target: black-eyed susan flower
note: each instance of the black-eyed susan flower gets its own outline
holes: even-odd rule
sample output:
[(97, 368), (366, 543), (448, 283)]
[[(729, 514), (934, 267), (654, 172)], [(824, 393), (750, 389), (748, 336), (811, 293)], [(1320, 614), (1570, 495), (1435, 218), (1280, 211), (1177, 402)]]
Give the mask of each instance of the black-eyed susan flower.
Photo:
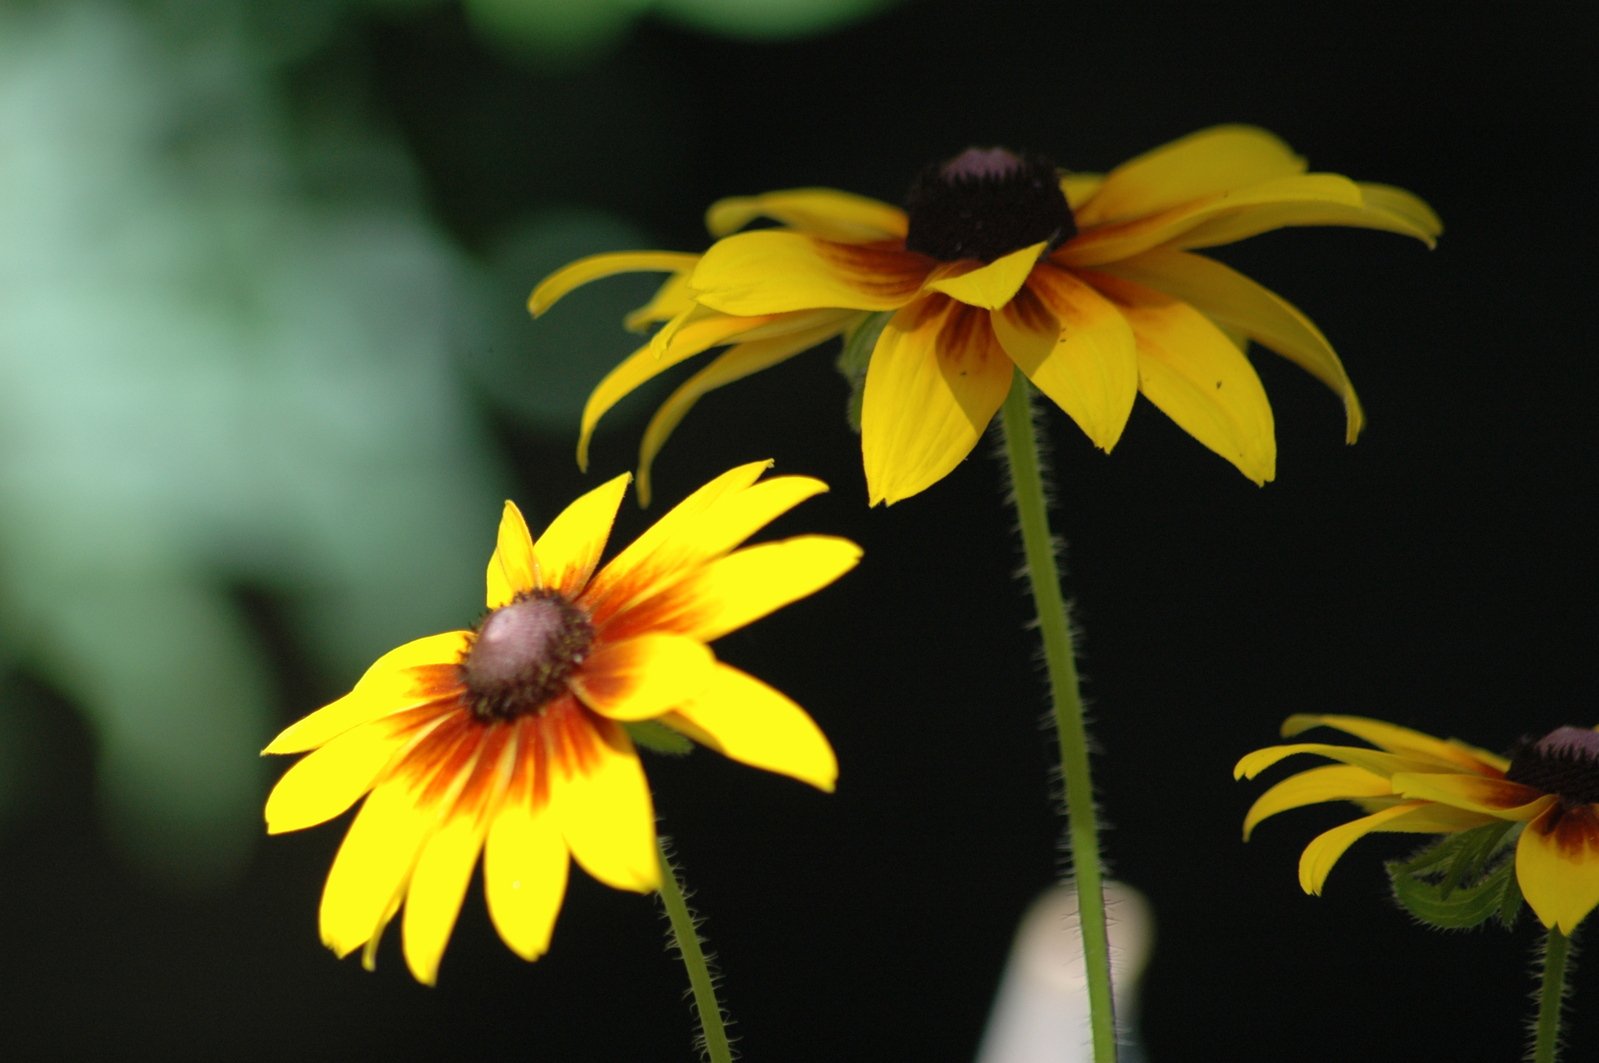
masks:
[(1519, 830), (1514, 856), (1515, 877), (1523, 897), (1545, 927), (1569, 935), (1599, 902), (1599, 731), (1566, 726), (1523, 744), (1509, 757), (1371, 719), (1346, 716), (1295, 715), (1284, 722), (1283, 735), (1292, 738), (1313, 727), (1330, 727), (1362, 739), (1374, 748), (1317, 743), (1279, 745), (1252, 752), (1238, 762), (1234, 776), (1252, 778), (1286, 757), (1309, 753), (1337, 762), (1289, 776), (1265, 791), (1245, 815), (1245, 839), (1263, 819), (1287, 810), (1327, 801), (1348, 800), (1360, 805), (1366, 815), (1320, 834), (1305, 849), (1299, 864), (1300, 884), (1307, 893), (1319, 894), (1331, 869), (1352, 843), (1369, 833), (1386, 831), (1449, 834), (1503, 822)]
[[(698, 260), (656, 252), (594, 256), (559, 270), (533, 290), (529, 308), (537, 315), (578, 284), (619, 271), (675, 270), (660, 303), (676, 310), (654, 341), (601, 383), (584, 416), (584, 435), (611, 404), (651, 375), (720, 343), (748, 344), (761, 329), (780, 330), (760, 348), (730, 350), (707, 369), (656, 432), (658, 443), (700, 393), (780, 361), (876, 312), (890, 314), (870, 354), (861, 409), (862, 450), (870, 502), (891, 503), (917, 493), (943, 477), (968, 454), (1002, 403), (1018, 369), (1106, 452), (1118, 441), (1140, 392), (1189, 434), (1261, 484), (1275, 476), (1275, 441), (1271, 407), (1243, 348), (1252, 340), (1297, 363), (1335, 391), (1345, 404), (1348, 441), (1357, 437), (1364, 418), (1349, 377), (1331, 345), (1309, 319), (1287, 301), (1199, 251), (1285, 226), (1342, 225), (1392, 231), (1431, 243), (1442, 227), (1426, 203), (1401, 189), (1314, 172), (1281, 141), (1260, 129), (1226, 125), (1191, 134), (1099, 175), (1061, 174), (1047, 159), (998, 149), (972, 149), (917, 176), (902, 208), (829, 189), (799, 189), (720, 201), (707, 214), (715, 243)], [(777, 221), (776, 228), (738, 232), (760, 216)]]
[(602, 883), (644, 893), (660, 886), (652, 801), (628, 726), (652, 720), (736, 760), (831, 790), (836, 776), (835, 754), (811, 718), (787, 697), (714, 656), (707, 643), (831, 582), (857, 563), (859, 548), (843, 539), (808, 535), (739, 548), (757, 530), (826, 486), (814, 479), (789, 476), (757, 482), (768, 462), (733, 469), (697, 491), (603, 567), (597, 566), (629, 477), (623, 475), (584, 495), (553, 520), (535, 543), (517, 507), (507, 502), (487, 572), (487, 613), (475, 628), (415, 640), (382, 656), (348, 694), (288, 727), (264, 752), (309, 753), (285, 774), (267, 799), (265, 814), (270, 833), (308, 828), (337, 816), (365, 797), (328, 875), (319, 912), (322, 940), (341, 957), (362, 946), (369, 967), (383, 930), (402, 907), (403, 950), (410, 970), (424, 984), (433, 980), (481, 852), (487, 908), (504, 943), (527, 960), (546, 952), (567, 882), (569, 858)]

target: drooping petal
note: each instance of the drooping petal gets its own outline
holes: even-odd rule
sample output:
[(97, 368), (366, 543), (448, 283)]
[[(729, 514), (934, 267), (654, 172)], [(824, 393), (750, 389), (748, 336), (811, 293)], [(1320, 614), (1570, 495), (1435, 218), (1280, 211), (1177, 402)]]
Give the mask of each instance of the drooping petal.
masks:
[(551, 782), (549, 807), (575, 860), (593, 877), (615, 888), (644, 893), (659, 888), (659, 874), (652, 799), (632, 742), (617, 722), (591, 717), (572, 724), (552, 739), (560, 741), (550, 759), (556, 776)]
[(285, 728), (262, 752), (268, 754), (289, 754), (313, 749), (352, 728), (388, 715), (458, 693), (461, 685), (455, 668), (472, 635), (468, 631), (451, 631), (414, 640), (384, 654), (367, 671), (349, 693)]
[(1246, 842), (1255, 827), (1265, 819), (1284, 811), (1328, 801), (1391, 796), (1393, 792), (1386, 779), (1359, 767), (1339, 764), (1314, 768), (1283, 779), (1260, 795), (1247, 812), (1243, 826), (1243, 837)]
[(993, 319), (995, 331), (1013, 361), (1042, 393), (1068, 414), (1096, 446), (1108, 452), (1116, 445), (1128, 420), (1138, 391), (1138, 359), (1134, 333), (1117, 307), (1072, 275), (1046, 263), (1035, 269), (1026, 289), (1050, 320), (1058, 322), (1052, 344), (1045, 349), (1049, 326), (1041, 315), (1033, 324), (1030, 342), (1019, 342), (1031, 300), (1021, 296)]
[(650, 472), (655, 458), (672, 432), (697, 401), (710, 391), (781, 363), (832, 338), (845, 330), (858, 317), (854, 313), (834, 316), (807, 330), (776, 337), (740, 343), (724, 352), (695, 373), (665, 400), (647, 425), (640, 444), (638, 493), (641, 505), (648, 505), (652, 495)]
[(1329, 727), (1353, 735), (1385, 750), (1409, 756), (1435, 759), (1442, 765), (1451, 765), (1480, 774), (1501, 774), (1508, 766), (1507, 758), (1451, 740), (1443, 740), (1414, 730), (1371, 718), (1343, 715), (1297, 714), (1288, 718), (1282, 726), (1283, 737), (1293, 737), (1315, 727)]
[(886, 325), (871, 356), (864, 386), (861, 419), (862, 450), (870, 504), (893, 503), (915, 494), (944, 477), (969, 454), (1003, 402), (1011, 385), (1012, 367), (984, 313), (946, 297), (931, 296), (899, 312)]
[(1354, 443), (1363, 425), (1363, 413), (1346, 370), (1326, 338), (1306, 316), (1281, 297), (1219, 262), (1199, 255), (1167, 249), (1154, 249), (1134, 258), (1106, 265), (1104, 271), (1165, 293), (1186, 302), (1221, 326), (1232, 328), (1302, 367), (1339, 395), (1346, 411), (1346, 441)]
[(443, 822), (422, 846), (407, 888), (402, 919), (403, 949), (407, 965), (417, 981), (425, 985), (435, 984), (439, 964), (455, 924), (482, 847), (486, 825), (481, 816), (460, 809)]
[(630, 722), (653, 718), (700, 694), (712, 680), (716, 661), (710, 650), (699, 640), (669, 633), (653, 632), (622, 639), (602, 640), (568, 682), (576, 695), (591, 709), (609, 718)]
[(411, 729), (387, 726), (381, 720), (345, 731), (296, 762), (282, 777), (269, 795), (264, 809), (268, 833), (276, 834), (316, 825), (342, 814), (367, 792), (397, 752), (416, 739)]
[(956, 270), (936, 269), (924, 286), (927, 290), (940, 292), (968, 305), (990, 310), (1003, 306), (1011, 300), (1027, 280), (1048, 243), (1041, 242), (1005, 255), (987, 264)]
[(1140, 391), (1194, 439), (1229, 461), (1259, 485), (1274, 478), (1276, 453), (1272, 412), (1263, 388), (1247, 358), (1208, 319), (1185, 303), (1148, 288), (1102, 274), (1086, 274), (1085, 279), (1115, 302), (1130, 326), (1137, 341)]
[(532, 547), (541, 586), (557, 592), (569, 599), (576, 597), (588, 582), (607, 543), (617, 511), (632, 475), (623, 473), (586, 493), (568, 506), (545, 528)]
[(1319, 755), (1338, 762), (1354, 766), (1386, 779), (1397, 772), (1429, 770), (1433, 765), (1430, 760), (1419, 760), (1398, 754), (1364, 748), (1320, 743), (1297, 743), (1268, 747), (1248, 753), (1238, 761), (1234, 769), (1234, 778), (1252, 778), (1273, 765), (1290, 756), (1302, 754)]
[(885, 244), (873, 245), (839, 243), (784, 230), (765, 230), (732, 235), (716, 242), (703, 256), (691, 279), (702, 304), (730, 314), (750, 315), (823, 308), (853, 309), (874, 311), (896, 309), (913, 299), (932, 267), (933, 260)]
[(693, 253), (656, 251), (629, 251), (591, 255), (568, 264), (543, 279), (533, 290), (528, 301), (528, 309), (537, 318), (558, 300), (573, 290), (594, 280), (625, 272), (681, 272), (693, 269), (699, 257)]
[(1423, 802), (1407, 802), (1389, 807), (1327, 831), (1313, 839), (1303, 852), (1299, 864), (1299, 884), (1307, 894), (1320, 895), (1328, 874), (1341, 856), (1356, 841), (1374, 831), (1403, 831), (1407, 829), (1406, 820), (1418, 821), (1432, 814)]
[(1187, 202), (1233, 189), (1304, 173), (1307, 164), (1281, 140), (1263, 129), (1241, 125), (1223, 125), (1201, 130), (1146, 152), (1107, 173), (1096, 195), (1078, 210), (1078, 228), (1153, 214)]
[(1359, 186), (1365, 205), (1369, 208), (1404, 220), (1415, 233), (1424, 234), (1430, 247), (1433, 239), (1442, 234), (1443, 226), (1441, 219), (1425, 201), (1404, 189), (1379, 183), (1360, 182)]
[(804, 188), (772, 192), (755, 196), (725, 198), (713, 204), (706, 213), (706, 226), (713, 237), (720, 238), (739, 230), (756, 218), (765, 217), (815, 236), (842, 242), (864, 242), (905, 237), (908, 226), (906, 215), (901, 209), (871, 198), (826, 188)]
[(1486, 777), (1474, 774), (1448, 774), (1424, 771), (1396, 772), (1391, 781), (1395, 791), (1405, 796), (1429, 800), (1510, 820), (1528, 820), (1540, 812), (1548, 797), (1536, 788), (1501, 778)]
[(1375, 223), (1390, 216), (1365, 208), (1358, 185), (1344, 177), (1332, 174), (1304, 174), (1260, 183), (1186, 202), (1161, 211), (1081, 231), (1052, 254), (1053, 261), (1070, 268), (1090, 267), (1127, 258), (1163, 244), (1180, 247), (1210, 246), (1230, 241), (1203, 237), (1197, 242), (1188, 242), (1184, 237), (1214, 222), (1216, 232), (1233, 231), (1250, 235), (1288, 224), (1344, 224), (1348, 222), (1311, 220), (1369, 214)]
[(1516, 875), (1524, 897), (1546, 929), (1556, 927), (1568, 937), (1599, 902), (1599, 812), (1592, 803), (1566, 807), (1552, 796), (1546, 809), (1523, 830), (1516, 849)]
[(712, 683), (697, 697), (661, 719), (663, 723), (732, 759), (765, 770), (781, 773), (831, 793), (834, 788), (838, 770), (836, 757), (825, 736), (806, 712), (786, 696), (736, 668), (718, 663)]
[(508, 500), (504, 504), (495, 549), (488, 564), (486, 578), (487, 587), (486, 602), (488, 608), (497, 609), (508, 604), (520, 593), (527, 593), (542, 587), (542, 582), (533, 547), (533, 540), (523, 515), (514, 503)]
[(1389, 209), (1389, 198), (1378, 195), (1375, 203), (1366, 200), (1366, 185), (1355, 185), (1362, 195), (1362, 202), (1355, 204), (1327, 201), (1274, 201), (1250, 205), (1247, 209), (1218, 213), (1174, 237), (1169, 245), (1181, 249), (1205, 248), (1233, 243), (1272, 230), (1288, 227), (1324, 226), (1364, 228), (1412, 237), (1431, 248), (1440, 230), (1427, 222), (1428, 215), (1435, 223), (1436, 217), (1418, 200), (1414, 200), (1426, 214), (1421, 214), (1409, 203), (1395, 203), (1396, 209)]
[(484, 861), (485, 894), (491, 918), (502, 939), (518, 956), (531, 961), (546, 952), (567, 884), (570, 854), (553, 816), (532, 806), (531, 789), (508, 794), (488, 832)]
[(408, 778), (392, 778), (376, 787), (363, 804), (338, 851), (325, 885), (319, 912), (322, 941), (341, 958), (378, 936), (397, 905), (399, 896), (415, 862), (417, 852), (437, 823), (433, 809), (420, 806)]

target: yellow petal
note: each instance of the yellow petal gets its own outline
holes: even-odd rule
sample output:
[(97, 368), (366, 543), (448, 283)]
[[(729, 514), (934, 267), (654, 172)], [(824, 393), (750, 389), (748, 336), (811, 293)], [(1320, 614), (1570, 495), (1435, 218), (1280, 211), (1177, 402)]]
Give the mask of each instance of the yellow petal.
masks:
[(591, 490), (569, 505), (551, 522), (532, 546), (543, 587), (556, 591), (570, 599), (576, 597), (589, 581), (608, 540), (616, 513), (631, 477), (624, 473)]
[(1414, 818), (1426, 811), (1420, 802), (1410, 802), (1389, 807), (1325, 832), (1314, 839), (1303, 851), (1299, 865), (1299, 878), (1301, 887), (1307, 894), (1320, 895), (1328, 875), (1339, 858), (1356, 841), (1370, 832), (1403, 830), (1406, 816)]
[[(1363, 200), (1359, 203), (1320, 201), (1261, 202), (1239, 210), (1219, 213), (1189, 228), (1171, 240), (1171, 247), (1192, 249), (1224, 245), (1269, 231), (1287, 227), (1328, 226), (1364, 228), (1412, 237), (1432, 248), (1438, 232), (1435, 215), (1418, 199), (1411, 197), (1412, 202), (1399, 202), (1380, 194), (1367, 199), (1367, 185), (1357, 185)], [(1391, 202), (1397, 209), (1387, 209)]]
[(1363, 426), (1363, 413), (1346, 370), (1326, 338), (1307, 317), (1281, 297), (1219, 262), (1192, 253), (1158, 248), (1128, 260), (1108, 265), (1105, 271), (1185, 301), (1221, 326), (1232, 328), (1302, 367), (1339, 395), (1346, 411), (1346, 442), (1354, 442)]
[(716, 659), (701, 641), (674, 634), (655, 632), (615, 641), (602, 641), (569, 681), (571, 688), (587, 706), (606, 717), (629, 722), (653, 718), (700, 694), (711, 681)]
[[(1419, 197), (1403, 189), (1378, 183), (1360, 182), (1359, 186), (1364, 203), (1369, 208), (1402, 219), (1414, 232), (1430, 238), (1435, 238), (1443, 233), (1443, 224), (1440, 218), (1426, 202)], [(1432, 241), (1428, 239), (1429, 247)]]
[(1473, 774), (1457, 774), (1423, 770), (1394, 773), (1391, 782), (1395, 792), (1407, 797), (1420, 798), (1508, 820), (1528, 820), (1542, 811), (1548, 797), (1536, 788), (1500, 778), (1491, 778)]
[(262, 752), (269, 754), (288, 754), (313, 749), (352, 728), (396, 712), (438, 699), (448, 692), (440, 690), (439, 676), (431, 666), (456, 664), (470, 641), (469, 631), (451, 631), (414, 640), (384, 654), (366, 672), (351, 692), (282, 730)]
[(672, 351), (663, 353), (653, 342), (636, 350), (608, 373), (588, 397), (581, 416), (577, 456), (579, 467), (586, 471), (588, 466), (590, 441), (599, 419), (623, 398), (647, 382), (708, 348), (679, 343)]
[(402, 920), (403, 948), (408, 967), (419, 983), (433, 986), (441, 958), (455, 924), (483, 843), (485, 825), (478, 816), (456, 814), (444, 822), (422, 847), (409, 882)]
[(1523, 830), (1516, 849), (1516, 875), (1524, 897), (1545, 928), (1557, 928), (1568, 937), (1599, 902), (1599, 817), (1593, 804), (1562, 808), (1558, 798), (1550, 797), (1548, 809)]
[(495, 547), (487, 568), (486, 581), (487, 585), (486, 604), (491, 610), (510, 604), (517, 594), (530, 592), (543, 586), (533, 546), (533, 540), (523, 516), (513, 502), (505, 501)]
[(363, 805), (338, 851), (324, 888), (319, 915), (322, 941), (341, 958), (380, 935), (410, 874), (417, 853), (437, 821), (431, 809), (420, 808), (407, 782), (396, 778), (376, 787)]
[(542, 280), (533, 290), (528, 301), (528, 310), (538, 317), (557, 301), (573, 290), (594, 280), (625, 272), (684, 272), (695, 267), (698, 257), (694, 253), (654, 251), (630, 251), (598, 254), (582, 258), (559, 269)]
[(1282, 780), (1260, 795), (1247, 812), (1243, 826), (1243, 837), (1247, 842), (1255, 826), (1265, 819), (1284, 811), (1328, 801), (1391, 796), (1393, 792), (1386, 779), (1360, 768), (1347, 765), (1330, 765), (1307, 770)]
[(1502, 773), (1508, 768), (1508, 760), (1502, 756), (1462, 744), (1455, 740), (1442, 740), (1418, 731), (1370, 718), (1342, 715), (1296, 714), (1285, 721), (1281, 731), (1285, 737), (1292, 737), (1315, 727), (1329, 727), (1353, 735), (1390, 752), (1437, 760), (1441, 766), (1451, 765), (1481, 774)]
[(710, 562), (659, 595), (643, 600), (630, 609), (622, 622), (640, 629), (676, 632), (709, 643), (833, 582), (857, 563), (862, 551), (853, 542), (829, 536), (800, 536), (748, 547)]
[(265, 808), (266, 828), (271, 835), (301, 829), (327, 821), (349, 809), (373, 784), (396, 753), (415, 738), (377, 722), (346, 731), (308, 754), (289, 769), (269, 794)]
[(1207, 232), (1253, 234), (1284, 225), (1307, 224), (1343, 224), (1347, 222), (1311, 220), (1347, 216), (1350, 211), (1372, 215), (1373, 227), (1385, 227), (1388, 216), (1365, 208), (1358, 185), (1346, 178), (1335, 174), (1306, 174), (1267, 182), (1186, 202), (1159, 212), (1080, 231), (1051, 256), (1056, 263), (1076, 269), (1121, 260), (1163, 244), (1182, 247), (1208, 246), (1229, 241), (1201, 235), (1195, 243), (1184, 238), (1207, 225)]
[(630, 331), (639, 332), (649, 325), (669, 320), (690, 309), (694, 305), (693, 292), (689, 282), (690, 270), (674, 274), (657, 289), (649, 302), (624, 316), (624, 327)]
[(1048, 244), (1042, 242), (1010, 253), (984, 265), (958, 272), (936, 272), (925, 286), (928, 290), (939, 291), (963, 303), (985, 309), (995, 309), (1008, 303), (1022, 287)]
[(807, 330), (782, 336), (742, 343), (730, 348), (691, 376), (663, 402), (647, 426), (640, 445), (638, 492), (641, 505), (648, 505), (651, 498), (650, 472), (654, 459), (672, 432), (698, 400), (710, 391), (781, 363), (838, 335), (856, 319), (856, 314), (829, 317), (826, 322)]
[(1075, 215), (1099, 190), (1104, 180), (1104, 175), (1091, 173), (1070, 173), (1062, 176), (1060, 180), (1061, 189)]
[(825, 188), (805, 188), (773, 192), (755, 196), (726, 198), (712, 205), (706, 213), (706, 225), (713, 237), (721, 238), (742, 228), (756, 218), (765, 217), (810, 234), (837, 241), (860, 242), (905, 237), (907, 230), (907, 215), (898, 208), (867, 197)]
[(576, 764), (574, 757), (555, 758), (557, 776), (550, 789), (550, 806), (574, 858), (590, 875), (612, 887), (646, 893), (659, 887), (659, 871), (651, 796), (633, 744), (619, 724), (597, 719)]
[(662, 722), (732, 759), (765, 770), (780, 773), (829, 792), (834, 789), (838, 770), (836, 757), (825, 736), (805, 711), (784, 695), (751, 676), (725, 664), (717, 664), (713, 681), (699, 696), (662, 718)]
[(1245, 356), (1211, 322), (1187, 304), (1122, 279), (1095, 274), (1090, 283), (1115, 301), (1137, 340), (1140, 391), (1180, 427), (1200, 443), (1225, 458), (1258, 485), (1273, 479), (1275, 472), (1275, 441), (1271, 407), (1257, 376)]
[(1012, 364), (997, 341), (986, 314), (951, 299), (935, 296), (921, 300), (896, 314), (885, 327), (870, 358), (864, 388), (861, 418), (862, 449), (870, 503), (893, 503), (916, 494), (944, 477), (970, 453), (1006, 397), (1011, 384)]
[(1269, 747), (1246, 754), (1234, 767), (1234, 778), (1251, 778), (1287, 757), (1300, 754), (1318, 755), (1346, 764), (1352, 765), (1385, 778), (1399, 772), (1432, 769), (1435, 762), (1367, 748), (1315, 743), (1296, 743)]
[(568, 880), (569, 852), (552, 815), (531, 809), (527, 801), (508, 797), (495, 818), (488, 834), (484, 862), (485, 893), (491, 918), (503, 941), (521, 958), (531, 961), (547, 951)]
[(889, 247), (838, 243), (780, 229), (735, 234), (718, 241), (704, 254), (691, 279), (701, 304), (732, 314), (750, 315), (823, 308), (885, 310), (898, 308), (914, 297), (933, 264), (931, 259)]
[(1080, 229), (1116, 220), (1153, 214), (1192, 200), (1245, 186), (1304, 173), (1307, 164), (1281, 140), (1262, 129), (1241, 125), (1223, 125), (1202, 130), (1156, 148), (1115, 168), (1106, 176), (1096, 195), (1077, 212)]
[[(1128, 420), (1138, 391), (1138, 356), (1133, 332), (1118, 308), (1071, 274), (1045, 263), (1035, 270), (1026, 290), (1037, 298), (1048, 318), (1058, 323), (1055, 338), (1047, 351), (1042, 344), (1049, 327), (1040, 319), (1033, 344), (1017, 343), (1016, 332), (1024, 325), (1009, 312), (994, 316), (995, 330), (1014, 362), (1040, 391), (1067, 413), (1097, 447), (1108, 452), (1117, 444)], [(1028, 300), (1019, 298), (1012, 306), (1022, 310)]]

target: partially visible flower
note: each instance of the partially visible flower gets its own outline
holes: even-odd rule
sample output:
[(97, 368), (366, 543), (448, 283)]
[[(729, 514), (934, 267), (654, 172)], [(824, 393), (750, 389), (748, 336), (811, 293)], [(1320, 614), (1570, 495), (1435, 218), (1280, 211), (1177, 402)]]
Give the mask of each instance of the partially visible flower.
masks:
[[(863, 457), (870, 502), (895, 503), (939, 481), (970, 452), (1021, 372), (1106, 452), (1118, 441), (1140, 392), (1188, 433), (1260, 484), (1275, 476), (1275, 437), (1270, 405), (1243, 348), (1251, 339), (1294, 361), (1333, 389), (1345, 403), (1348, 442), (1357, 437), (1364, 418), (1345, 369), (1321, 332), (1290, 303), (1225, 265), (1193, 252), (1286, 226), (1343, 225), (1393, 231), (1431, 243), (1442, 227), (1424, 201), (1396, 188), (1314, 172), (1280, 140), (1257, 128), (1224, 126), (1198, 132), (1135, 158), (1104, 175), (1060, 174), (1049, 160), (999, 149), (972, 149), (918, 176), (903, 209), (837, 190), (799, 189), (720, 201), (708, 211), (707, 224), (718, 241), (694, 264), (649, 253), (597, 256), (571, 264), (539, 283), (528, 304), (537, 315), (575, 286), (615, 272), (676, 268), (684, 306), (655, 339), (648, 362), (606, 380), (593, 417), (647, 376), (708, 347), (697, 336), (680, 351), (678, 333), (692, 324), (749, 338), (738, 324), (837, 335), (852, 319), (793, 315), (892, 313), (869, 358), (861, 415)], [(710, 387), (748, 374), (804, 349), (795, 342), (778, 355), (733, 357)], [(758, 216), (776, 220), (777, 228), (738, 233)]]
[(1521, 824), (1515, 851), (1515, 875), (1523, 896), (1543, 925), (1569, 935), (1599, 902), (1599, 731), (1566, 726), (1524, 744), (1508, 758), (1449, 739), (1443, 740), (1387, 723), (1359, 717), (1295, 715), (1282, 726), (1285, 738), (1322, 725), (1353, 735), (1377, 748), (1306, 743), (1270, 747), (1245, 755), (1235, 767), (1235, 777), (1251, 778), (1290, 755), (1309, 753), (1339, 762), (1292, 775), (1269, 788), (1250, 808), (1243, 823), (1245, 840), (1259, 822), (1282, 811), (1322, 802), (1348, 799), (1368, 814), (1317, 836), (1305, 849), (1299, 864), (1300, 885), (1307, 893), (1319, 894), (1333, 865), (1351, 844), (1368, 833), (1385, 831), (1449, 834), (1503, 821)]
[(383, 930), (403, 905), (403, 954), (418, 981), (432, 984), (481, 851), (488, 909), (501, 938), (529, 961), (547, 950), (572, 859), (597, 879), (619, 889), (647, 892), (660, 886), (652, 800), (628, 728), (650, 720), (742, 762), (831, 790), (838, 770), (829, 743), (802, 709), (780, 693), (716, 658), (706, 644), (832, 582), (856, 563), (860, 549), (841, 538), (807, 535), (737, 549), (749, 536), (800, 502), (827, 489), (819, 480), (791, 476), (756, 482), (770, 462), (737, 467), (695, 492), (596, 573), (628, 476), (618, 477), (584, 495), (553, 520), (535, 544), (516, 505), (507, 501), (487, 573), (487, 614), (474, 628), (417, 639), (382, 656), (349, 693), (284, 730), (266, 753), (310, 753), (286, 772), (267, 799), (265, 816), (271, 834), (329, 821), (366, 795), (328, 875), (319, 912), (323, 942), (341, 957), (362, 946), (370, 968)]

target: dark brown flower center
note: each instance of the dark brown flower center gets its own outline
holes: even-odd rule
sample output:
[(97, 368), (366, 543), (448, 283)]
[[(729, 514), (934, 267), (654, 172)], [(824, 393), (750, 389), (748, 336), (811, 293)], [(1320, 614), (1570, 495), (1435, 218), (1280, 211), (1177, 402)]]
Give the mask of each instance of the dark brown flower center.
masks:
[(537, 711), (564, 690), (567, 678), (586, 656), (595, 635), (586, 614), (563, 596), (547, 591), (534, 591), (490, 613), (480, 624), (460, 664), (472, 711), (481, 720), (508, 720)]
[(1599, 731), (1563, 725), (1540, 739), (1523, 744), (1513, 753), (1506, 779), (1558, 796), (1572, 804), (1599, 803)]
[(969, 149), (949, 161), (927, 167), (914, 180), (904, 200), (909, 219), (906, 248), (946, 262), (972, 258), (987, 263), (1019, 249), (1044, 241), (1046, 254), (1077, 233), (1073, 216), (1059, 183), (1059, 172), (1049, 160), (1032, 154), (1019, 155), (1002, 148)]

